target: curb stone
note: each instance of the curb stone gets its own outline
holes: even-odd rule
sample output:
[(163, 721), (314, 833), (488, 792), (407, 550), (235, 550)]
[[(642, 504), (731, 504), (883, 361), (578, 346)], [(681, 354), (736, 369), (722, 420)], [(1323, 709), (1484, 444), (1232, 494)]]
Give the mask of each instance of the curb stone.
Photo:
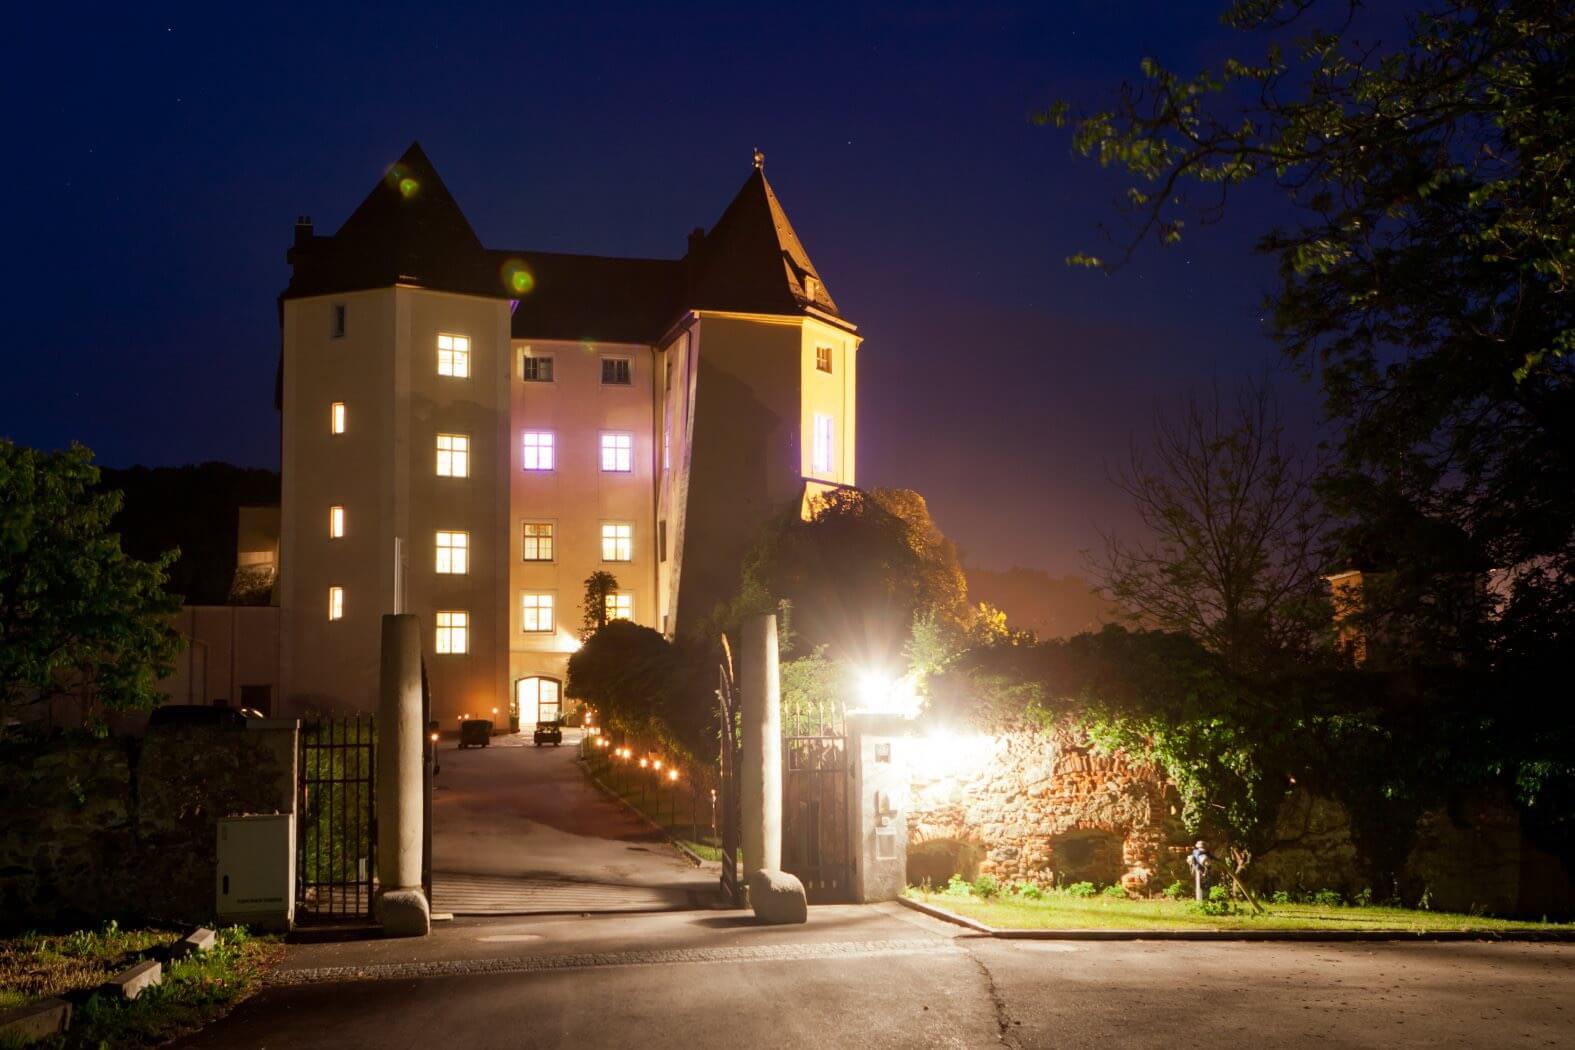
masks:
[(72, 1010), (70, 1002), (57, 998), (49, 998), (0, 1012), (0, 1035), (27, 1041), (64, 1033), (69, 1029)]
[(937, 919), (967, 928), (982, 936), (1007, 940), (1118, 941), (1232, 941), (1326, 943), (1349, 942), (1477, 942), (1481, 941), (1575, 943), (1575, 930), (1447, 930), (1427, 931), (1389, 930), (1231, 930), (1224, 929), (1162, 930), (1125, 929), (1016, 929), (991, 927), (934, 905), (899, 896), (898, 903)]
[(206, 953), (213, 948), (216, 942), (216, 936), (215, 931), (209, 928), (203, 927), (195, 930), (171, 947), (171, 959), (176, 960), (184, 959), (189, 955)]
[(147, 988), (159, 985), (162, 981), (162, 963), (150, 960), (132, 966), (109, 979), (103, 987), (109, 994), (122, 997), (128, 1000), (134, 1000)]

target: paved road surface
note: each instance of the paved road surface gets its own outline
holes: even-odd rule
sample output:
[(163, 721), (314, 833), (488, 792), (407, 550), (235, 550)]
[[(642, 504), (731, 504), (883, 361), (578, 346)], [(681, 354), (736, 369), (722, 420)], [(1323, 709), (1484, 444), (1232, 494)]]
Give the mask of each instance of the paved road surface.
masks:
[(1115, 1048), (1270, 1047), (1538, 1047), (1575, 1045), (1575, 946), (1531, 944), (1293, 944), (998, 941), (980, 938), (894, 905), (813, 908), (809, 925), (787, 928), (758, 928), (736, 911), (468, 920), (443, 925), (428, 939), (294, 947), (277, 983), (184, 1045), (204, 1047), (546, 1047), (737, 1048), (1082, 1047)]
[(535, 748), (527, 738), (501, 737), (490, 747), (459, 750), (447, 742), (442, 746), (433, 802), (433, 910), (475, 915), (575, 911), (629, 911), (692, 907), (714, 894), (717, 872), (696, 869), (678, 855), (660, 834), (589, 784), (576, 762), (578, 731), (569, 730), (562, 747)]

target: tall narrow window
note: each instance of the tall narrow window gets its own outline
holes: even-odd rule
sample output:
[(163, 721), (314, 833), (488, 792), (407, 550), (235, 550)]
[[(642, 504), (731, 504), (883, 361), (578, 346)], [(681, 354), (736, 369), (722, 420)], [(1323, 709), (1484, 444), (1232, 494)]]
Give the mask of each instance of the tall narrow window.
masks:
[(525, 355), (522, 359), (522, 378), (523, 382), (546, 383), (554, 382), (554, 358), (550, 355)]
[(633, 620), (633, 595), (625, 592), (614, 592), (606, 594), (605, 601), (605, 607), (608, 621), (621, 619), (628, 620)]
[(435, 653), (440, 654), (468, 654), (468, 613), (463, 611), (436, 611), (435, 616)]
[(523, 522), (522, 560), (530, 562), (536, 561), (549, 562), (554, 561), (554, 524), (547, 522)]
[(333, 304), (332, 313), (331, 334), (332, 338), (342, 338), (346, 331), (346, 304)]
[(438, 334), (437, 339), (438, 361), (438, 375), (464, 378), (470, 376), (470, 340), (465, 336), (449, 334)]
[(833, 370), (832, 347), (821, 346), (816, 348), (816, 366), (818, 371), (830, 374)]
[(601, 437), (601, 470), (605, 472), (632, 472), (633, 436), (627, 433), (603, 433)]
[(834, 469), (834, 420), (832, 416), (816, 413), (814, 417), (812, 468), (814, 472), (821, 474), (831, 473)]
[(329, 519), (329, 538), (342, 538), (345, 533), (345, 507), (338, 505), (330, 506)]
[(328, 620), (339, 620), (343, 618), (344, 610), (344, 591), (342, 587), (332, 585), (328, 592)]
[(468, 574), (468, 533), (461, 531), (436, 531), (436, 558), (435, 571), (440, 574)]
[(631, 385), (632, 378), (631, 369), (631, 359), (624, 357), (603, 357), (601, 361), (601, 381), (603, 385)]
[(523, 469), (527, 471), (551, 471), (555, 469), (555, 440), (553, 432), (543, 431), (526, 431), (523, 435)]
[(335, 401), (331, 405), (330, 418), (331, 434), (337, 435), (345, 433), (346, 427), (346, 407), (344, 402)]
[(632, 523), (602, 523), (601, 530), (602, 560), (607, 561), (627, 562), (632, 560)]
[(465, 435), (440, 433), (436, 435), (436, 472), (438, 476), (453, 477), (469, 477), (469, 437)]
[(524, 593), (522, 597), (522, 631), (533, 633), (553, 632), (554, 628), (554, 595), (550, 593)]

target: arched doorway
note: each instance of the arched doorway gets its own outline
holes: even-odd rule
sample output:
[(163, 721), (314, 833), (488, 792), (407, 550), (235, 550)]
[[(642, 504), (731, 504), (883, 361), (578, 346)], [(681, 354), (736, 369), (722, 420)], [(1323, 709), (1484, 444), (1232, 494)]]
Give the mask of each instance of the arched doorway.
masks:
[(522, 732), (532, 732), (539, 721), (555, 721), (561, 717), (561, 683), (556, 678), (533, 676), (517, 679), (514, 698), (519, 727)]

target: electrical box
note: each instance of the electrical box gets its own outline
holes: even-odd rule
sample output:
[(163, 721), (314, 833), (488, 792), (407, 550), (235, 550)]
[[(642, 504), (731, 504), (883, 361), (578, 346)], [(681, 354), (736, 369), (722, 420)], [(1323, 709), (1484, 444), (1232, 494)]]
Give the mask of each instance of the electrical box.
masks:
[(243, 924), (265, 929), (288, 930), (292, 927), (295, 892), (295, 817), (288, 813), (220, 818), (217, 823), (216, 910), (218, 921), (228, 924)]

